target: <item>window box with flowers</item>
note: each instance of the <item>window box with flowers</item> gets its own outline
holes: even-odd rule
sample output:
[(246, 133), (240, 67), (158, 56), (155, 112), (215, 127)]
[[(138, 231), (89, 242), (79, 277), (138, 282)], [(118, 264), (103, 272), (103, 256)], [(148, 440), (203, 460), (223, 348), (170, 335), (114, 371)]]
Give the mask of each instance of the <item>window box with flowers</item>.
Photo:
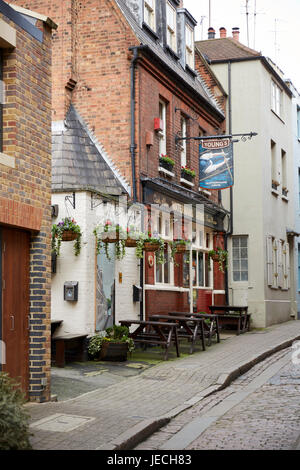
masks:
[(166, 155), (161, 154), (161, 155), (159, 158), (159, 169), (158, 167), (159, 172), (163, 173), (168, 176), (172, 176), (171, 177), (175, 176), (173, 171), (175, 163), (175, 161)]
[(189, 185), (192, 186), (194, 185), (195, 172), (194, 170), (187, 167), (182, 167), (181, 170), (181, 182)]
[(82, 235), (80, 226), (76, 222), (73, 218), (65, 217), (57, 224), (53, 224), (52, 229), (52, 253), (56, 255), (56, 258), (60, 253), (61, 241), (75, 241), (74, 246), (74, 252), (75, 256), (79, 256), (81, 249), (81, 239)]

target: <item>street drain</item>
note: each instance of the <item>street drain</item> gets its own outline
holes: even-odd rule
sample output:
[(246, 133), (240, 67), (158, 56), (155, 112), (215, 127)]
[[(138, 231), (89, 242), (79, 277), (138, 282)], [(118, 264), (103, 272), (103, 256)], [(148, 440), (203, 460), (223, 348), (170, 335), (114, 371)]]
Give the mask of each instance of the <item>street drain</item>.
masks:
[(73, 415), (61, 414), (53, 414), (53, 415), (35, 422), (30, 425), (30, 428), (33, 428), (46, 431), (59, 432), (68, 432), (72, 431), (77, 428), (94, 420), (96, 418), (90, 417), (86, 417)]

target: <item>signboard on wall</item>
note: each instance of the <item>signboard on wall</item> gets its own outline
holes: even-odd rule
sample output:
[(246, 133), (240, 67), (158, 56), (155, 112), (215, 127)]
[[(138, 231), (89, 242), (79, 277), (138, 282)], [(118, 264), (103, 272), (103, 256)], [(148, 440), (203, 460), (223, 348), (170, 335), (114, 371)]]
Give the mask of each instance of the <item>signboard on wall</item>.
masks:
[(199, 186), (204, 189), (211, 190), (218, 190), (227, 188), (232, 186), (234, 181), (233, 164), (233, 145), (230, 138), (220, 138), (216, 139), (208, 139), (200, 140), (199, 151)]

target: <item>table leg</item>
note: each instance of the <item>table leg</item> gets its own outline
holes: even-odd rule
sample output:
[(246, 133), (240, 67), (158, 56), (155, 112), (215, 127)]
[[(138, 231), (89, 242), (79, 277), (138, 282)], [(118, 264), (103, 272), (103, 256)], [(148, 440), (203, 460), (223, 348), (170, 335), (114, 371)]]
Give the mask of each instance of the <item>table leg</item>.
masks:
[(179, 349), (178, 338), (177, 328), (175, 327), (173, 327), (174, 329), (175, 344), (176, 348), (177, 357), (180, 357)]
[(203, 319), (200, 323), (202, 342), (202, 346), (203, 350), (206, 350), (205, 343), (204, 327), (204, 321)]
[(215, 320), (216, 326), (217, 342), (220, 343), (220, 337), (219, 328), (219, 324), (218, 317), (216, 317)]

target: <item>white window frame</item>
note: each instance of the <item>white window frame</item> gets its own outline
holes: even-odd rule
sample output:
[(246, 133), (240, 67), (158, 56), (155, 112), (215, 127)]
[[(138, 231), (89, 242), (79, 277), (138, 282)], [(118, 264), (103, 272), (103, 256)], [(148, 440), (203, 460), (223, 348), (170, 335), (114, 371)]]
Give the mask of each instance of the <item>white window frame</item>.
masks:
[[(184, 168), (187, 164), (187, 144), (186, 140), (182, 140), (181, 143), (181, 166), (184, 166)], [(181, 134), (182, 138), (186, 138), (187, 136), (187, 119), (183, 116), (181, 116)]]
[(282, 97), (283, 95), (282, 90), (277, 84), (274, 80), (271, 80), (271, 108), (280, 118), (282, 115)]
[(159, 156), (168, 154), (167, 153), (167, 136), (166, 129), (167, 125), (166, 124), (167, 105), (163, 100), (159, 100), (159, 107), (160, 113), (159, 111), (159, 116), (162, 121), (163, 125), (163, 129), (159, 133)]
[[(171, 259), (171, 249), (168, 243), (167, 247), (168, 253), (168, 260), (167, 262), (169, 266), (169, 282), (165, 282), (165, 267), (166, 263), (161, 265), (157, 265), (156, 259), (156, 255), (154, 255), (154, 259), (155, 261), (154, 265), (155, 283), (156, 286), (174, 286), (174, 264)], [(161, 268), (162, 270), (162, 281), (160, 282), (157, 281), (157, 268)]]
[[(206, 259), (205, 259), (208, 255), (209, 250), (207, 249), (192, 249), (190, 253), (191, 259), (192, 257), (191, 261), (193, 264), (193, 253), (196, 253), (196, 283), (194, 286), (193, 277), (193, 266), (191, 266), (191, 287), (194, 289), (213, 289), (213, 276), (212, 261), (211, 259), (208, 261), (210, 269), (207, 270), (208, 282), (207, 284), (206, 280), (207, 282), (206, 275), (206, 271), (205, 267)], [(203, 285), (199, 285), (199, 254), (202, 253), (203, 257)]]
[(144, 0), (144, 22), (154, 31), (156, 31), (156, 17), (155, 6), (156, 0)]
[(300, 106), (297, 105), (297, 135), (299, 141), (300, 139)]
[[(248, 236), (246, 235), (234, 235), (232, 238), (232, 262), (231, 266), (232, 276), (232, 282), (235, 283), (248, 283), (249, 281), (249, 249)], [(243, 260), (247, 260), (247, 278), (246, 280), (240, 279), (238, 280), (234, 279), (234, 272), (239, 272), (240, 274), (240, 278), (242, 272), (246, 272), (246, 270), (241, 268), (241, 263)], [(246, 239), (247, 243), (246, 246), (241, 246), (241, 245), (239, 240), (239, 246), (237, 247), (236, 248), (233, 244), (233, 240), (236, 239), (242, 240), (240, 239)], [(247, 258), (243, 258), (241, 255), (241, 250), (246, 248), (247, 250)], [(234, 249), (238, 249), (239, 250), (239, 254), (238, 258), (235, 258), (234, 253)], [(239, 262), (239, 268), (238, 270), (234, 268), (234, 262)]]
[[(177, 33), (176, 8), (174, 8), (167, 0), (166, 5), (166, 16), (167, 38), (167, 44), (173, 51), (177, 52)], [(172, 25), (170, 20), (169, 21), (172, 17), (173, 23)], [(170, 12), (170, 17), (169, 15)]]
[[(192, 69), (194, 69), (194, 31), (190, 26), (186, 24), (185, 29), (186, 50), (186, 64)], [(191, 42), (190, 44), (188, 40), (189, 38), (189, 33), (190, 35)]]

